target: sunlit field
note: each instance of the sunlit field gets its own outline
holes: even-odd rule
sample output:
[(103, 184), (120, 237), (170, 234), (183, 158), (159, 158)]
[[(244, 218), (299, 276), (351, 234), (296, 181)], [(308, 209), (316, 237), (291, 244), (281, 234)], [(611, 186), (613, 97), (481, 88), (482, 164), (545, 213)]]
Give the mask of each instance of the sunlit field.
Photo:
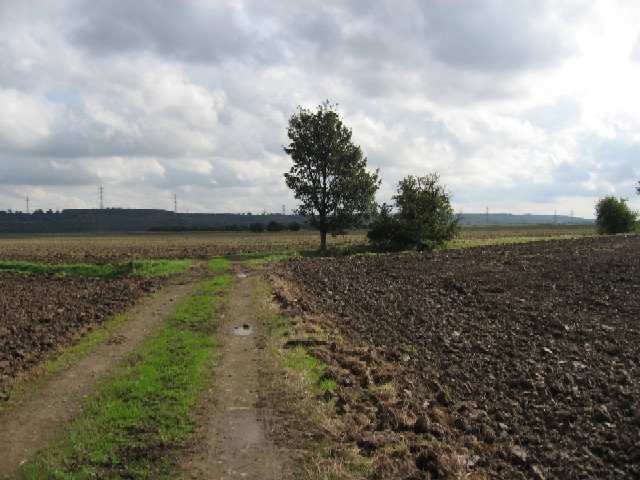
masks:
[[(246, 232), (166, 233), (83, 235), (13, 235), (0, 237), (0, 261), (23, 261), (49, 263), (106, 263), (150, 259), (210, 258), (214, 256), (283, 251), (313, 251), (319, 247), (319, 234), (314, 231), (256, 233)], [(595, 235), (595, 225), (535, 225), (531, 226), (483, 226), (463, 228), (459, 237), (448, 244), (446, 248), (456, 248), (505, 243), (512, 243), (559, 238), (573, 238)], [(364, 229), (328, 238), (328, 247), (334, 251), (345, 252), (365, 249), (368, 243)]]

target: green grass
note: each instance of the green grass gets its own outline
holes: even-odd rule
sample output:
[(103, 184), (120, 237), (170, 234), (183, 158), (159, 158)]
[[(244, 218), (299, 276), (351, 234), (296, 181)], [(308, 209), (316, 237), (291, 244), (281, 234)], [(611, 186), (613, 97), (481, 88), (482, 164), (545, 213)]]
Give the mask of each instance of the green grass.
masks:
[(567, 239), (587, 237), (597, 235), (594, 224), (576, 224), (574, 225), (519, 225), (463, 227), (458, 237), (446, 244), (445, 249), (469, 248), (479, 246), (500, 245), (559, 239)]
[(320, 360), (309, 353), (307, 349), (302, 346), (297, 346), (285, 352), (285, 357), (284, 366), (302, 376), (306, 377), (308, 384), (311, 388), (312, 392), (316, 394), (321, 394), (328, 390), (333, 392), (337, 387), (337, 383), (332, 379), (322, 378), (327, 367), (325, 363)]
[(191, 262), (187, 260), (143, 260), (139, 261), (97, 265), (93, 264), (47, 264), (26, 262), (8, 261), (0, 262), (0, 270), (16, 271), (31, 274), (51, 274), (94, 277), (99, 278), (110, 278), (135, 275), (145, 278), (163, 277), (188, 271)]
[(194, 426), (190, 413), (197, 403), (201, 392), (207, 385), (216, 342), (212, 337), (226, 293), (233, 284), (233, 277), (226, 272), (228, 261), (217, 259), (209, 263), (210, 271), (219, 272), (214, 278), (201, 282), (191, 296), (178, 304), (166, 322), (124, 362), (118, 374), (99, 385), (96, 394), (87, 400), (85, 408), (49, 446), (32, 460), (21, 467), (21, 479), (153, 478), (174, 478), (180, 474), (173, 460), (186, 441)]
[[(296, 453), (294, 460), (295, 477), (315, 480), (364, 479), (370, 471), (371, 460), (360, 456), (356, 449), (347, 453), (337, 441), (326, 433), (326, 428), (330, 429), (335, 419), (335, 401), (339, 388), (334, 380), (325, 376), (327, 366), (319, 359), (313, 356), (305, 347), (300, 345), (293, 348), (284, 348), (295, 331), (292, 320), (282, 315), (270, 305), (270, 300), (272, 291), (266, 282), (261, 282), (254, 297), (257, 312), (262, 316), (265, 329), (265, 347), (268, 354), (267, 361), (277, 373), (269, 383), (270, 398), (274, 398), (278, 408), (286, 411), (286, 423), (289, 429), (289, 444)], [(333, 393), (327, 402), (322, 398), (327, 390)], [(323, 332), (318, 329), (313, 333), (314, 337), (322, 337)]]

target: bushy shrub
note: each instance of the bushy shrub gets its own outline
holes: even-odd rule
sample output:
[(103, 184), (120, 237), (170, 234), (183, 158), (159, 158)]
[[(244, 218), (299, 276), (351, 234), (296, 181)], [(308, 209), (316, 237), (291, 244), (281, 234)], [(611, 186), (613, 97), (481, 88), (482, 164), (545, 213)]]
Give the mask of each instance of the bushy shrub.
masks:
[(609, 234), (626, 233), (630, 232), (634, 229), (634, 225), (637, 220), (638, 213), (630, 210), (624, 199), (618, 199), (613, 196), (608, 196), (599, 200), (596, 204), (596, 222), (598, 233), (603, 234)]
[(384, 250), (400, 250), (414, 248), (421, 250), (432, 250), (456, 236), (459, 231), (458, 219), (454, 215), (451, 205), (451, 195), (439, 182), (439, 175), (434, 173), (419, 177), (409, 176), (399, 182), (397, 193), (393, 198), (398, 213), (392, 214), (389, 206), (383, 205), (379, 214), (372, 224), (367, 237), (376, 248)]

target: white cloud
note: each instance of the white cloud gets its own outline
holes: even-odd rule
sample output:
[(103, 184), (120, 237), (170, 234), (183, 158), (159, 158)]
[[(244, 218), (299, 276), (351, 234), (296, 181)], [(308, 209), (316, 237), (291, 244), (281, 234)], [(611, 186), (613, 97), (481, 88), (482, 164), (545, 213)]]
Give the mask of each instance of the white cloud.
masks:
[(30, 149), (35, 147), (50, 135), (50, 126), (55, 116), (55, 109), (39, 98), (11, 89), (5, 90), (0, 88), (0, 148), (5, 151), (25, 149)]
[(465, 211), (503, 210), (537, 213), (552, 208), (592, 217), (596, 198), (611, 193), (639, 203), (632, 186), (639, 178), (640, 106), (640, 10), (633, 2), (600, 0), (432, 2), (338, 1), (317, 2), (207, 1), (80, 1), (40, 2), (5, 2), (0, 10), (0, 183), (5, 187), (2, 205), (23, 203), (24, 190), (58, 208), (96, 205), (96, 186), (107, 185), (114, 203), (126, 198), (126, 206), (171, 208), (175, 192), (192, 211), (256, 211), (294, 206), (293, 196), (281, 178), (291, 162), (283, 153), (287, 121), (298, 105), (312, 109), (326, 99), (339, 103), (339, 110), (373, 169), (380, 167), (383, 183), (379, 201), (388, 201), (401, 177), (437, 171)]

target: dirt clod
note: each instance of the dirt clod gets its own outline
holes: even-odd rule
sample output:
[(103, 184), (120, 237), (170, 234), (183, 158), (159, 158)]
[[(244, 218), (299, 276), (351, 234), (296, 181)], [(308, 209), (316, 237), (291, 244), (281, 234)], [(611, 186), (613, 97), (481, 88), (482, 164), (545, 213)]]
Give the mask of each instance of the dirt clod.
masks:
[[(336, 331), (346, 342), (333, 349), (311, 344), (310, 349), (327, 363), (341, 391), (335, 409), (346, 418), (355, 407), (379, 431), (400, 433), (410, 452), (395, 458), (363, 441), (363, 454), (376, 457), (375, 478), (415, 478), (404, 459), (411, 456), (413, 467), (434, 478), (464, 476), (471, 470), (489, 478), (545, 478), (640, 479), (640, 412), (640, 301), (640, 236), (617, 236), (475, 248), (427, 255), (415, 254), (320, 260), (299, 258), (280, 265), (274, 275), (274, 284), (289, 311), (298, 315), (299, 327), (311, 332), (320, 317), (325, 332)], [(350, 438), (365, 437), (367, 422), (350, 422)], [(388, 398), (383, 402), (375, 393), (386, 390)], [(389, 390), (374, 380), (385, 376)]]

